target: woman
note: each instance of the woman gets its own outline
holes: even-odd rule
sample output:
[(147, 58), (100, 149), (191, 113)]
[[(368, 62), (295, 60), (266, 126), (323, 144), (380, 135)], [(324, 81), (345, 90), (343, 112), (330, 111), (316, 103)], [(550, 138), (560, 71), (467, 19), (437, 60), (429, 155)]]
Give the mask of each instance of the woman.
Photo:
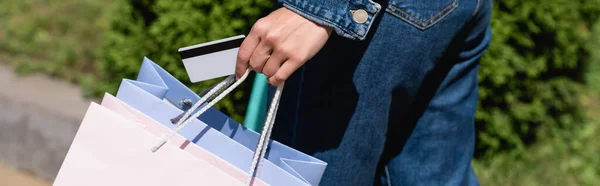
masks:
[(477, 78), (479, 59), (489, 44), (491, 35), (489, 24), (492, 8), (492, 0), (381, 0), (377, 2), (369, 0), (282, 0), (282, 7), (256, 22), (252, 29), (240, 47), (236, 70), (237, 76), (242, 75), (247, 67), (266, 75), (270, 84), (277, 85), (286, 82), (273, 134), (274, 139), (327, 162), (328, 166), (320, 185), (479, 185), (471, 165), (475, 140), (474, 118), (477, 101)]

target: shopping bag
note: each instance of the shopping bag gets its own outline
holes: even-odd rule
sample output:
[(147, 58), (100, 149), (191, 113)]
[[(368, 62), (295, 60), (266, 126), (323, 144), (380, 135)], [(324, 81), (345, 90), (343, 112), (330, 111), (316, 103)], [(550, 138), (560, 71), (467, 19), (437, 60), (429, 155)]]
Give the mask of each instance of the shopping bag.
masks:
[(148, 150), (160, 137), (145, 130), (135, 122), (124, 118), (114, 112), (95, 103), (91, 103), (56, 178), (54, 182), (54, 186), (97, 186), (120, 185), (134, 185), (153, 186), (176, 185), (184, 186), (195, 185), (242, 185), (243, 183), (216, 168), (210, 164), (181, 149), (173, 143), (168, 143), (162, 146), (160, 151), (154, 152)]
[[(162, 136), (162, 135), (170, 132), (170, 129), (160, 124), (148, 116), (136, 110), (107, 92), (103, 98), (101, 104), (104, 107), (120, 115), (121, 116), (134, 122), (140, 127), (156, 136)], [(211, 165), (235, 179), (243, 183), (247, 178), (247, 172), (234, 166), (234, 165), (203, 149), (196, 145), (192, 144), (181, 135), (174, 135), (168, 142), (172, 144), (202, 160)], [(265, 186), (265, 183), (258, 179), (254, 181), (253, 185), (258, 186)]]
[[(183, 113), (183, 102), (188, 101), (194, 103), (199, 101), (200, 97), (159, 66), (145, 57), (136, 81), (124, 79), (121, 84), (117, 93), (117, 98), (169, 128), (175, 127), (171, 120)], [(211, 108), (181, 130), (180, 134), (195, 144), (241, 169), (247, 171), (252, 161), (253, 153), (256, 149), (259, 137), (257, 133), (244, 127), (216, 109)], [(318, 185), (327, 164), (322, 161), (275, 141), (270, 141), (270, 147), (257, 177), (269, 185)]]

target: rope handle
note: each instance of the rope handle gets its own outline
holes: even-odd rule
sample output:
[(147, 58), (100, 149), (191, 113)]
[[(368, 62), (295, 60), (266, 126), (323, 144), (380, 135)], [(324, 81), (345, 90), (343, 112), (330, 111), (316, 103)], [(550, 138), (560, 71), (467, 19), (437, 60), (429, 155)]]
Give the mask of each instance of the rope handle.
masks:
[[(201, 115), (240, 85), (244, 81), (246, 80), (251, 70), (247, 69), (243, 76), (238, 80), (234, 82), (234, 75), (228, 77), (211, 88), (206, 95), (202, 96), (201, 99), (185, 112), (177, 122), (173, 130), (168, 134), (164, 136), (151, 148), (152, 152), (156, 152), (161, 147), (173, 136), (178, 133), (186, 126)], [(277, 88), (272, 100), (263, 129), (261, 133), (257, 147), (254, 153), (252, 162), (245, 185), (251, 185), (253, 179), (260, 171), (260, 167), (262, 167), (262, 162), (269, 144), (271, 134), (283, 89), (284, 84), (280, 84)], [(197, 112), (190, 116), (193, 112), (210, 98), (219, 92), (222, 92), (214, 98)], [(227, 88), (223, 90), (226, 86)]]
[(254, 177), (255, 177), (255, 171), (257, 176), (260, 171), (259, 171), (262, 166), (262, 160), (263, 160), (267, 150), (270, 138), (271, 133), (274, 123), (279, 104), (283, 89), (283, 83), (277, 87), (277, 88), (272, 100), (263, 129), (260, 136), (259, 142), (255, 151), (251, 167), (246, 181), (246, 185), (250, 186)]
[(167, 142), (169, 138), (170, 138), (176, 134), (195, 119), (205, 112), (211, 107), (219, 101), (226, 95), (242, 83), (247, 77), (249, 73), (248, 69), (242, 78), (229, 87), (224, 91), (212, 100), (204, 107), (201, 108), (201, 110), (195, 113), (189, 118), (190, 114), (207, 101), (211, 97), (219, 91), (221, 91), (225, 86), (230, 84), (233, 80), (234, 76), (230, 76), (225, 79), (219, 83), (195, 104), (189, 109), (185, 113), (178, 121), (175, 126), (173, 130), (168, 134), (162, 137), (160, 141), (155, 144), (152, 148), (152, 152), (155, 152)]

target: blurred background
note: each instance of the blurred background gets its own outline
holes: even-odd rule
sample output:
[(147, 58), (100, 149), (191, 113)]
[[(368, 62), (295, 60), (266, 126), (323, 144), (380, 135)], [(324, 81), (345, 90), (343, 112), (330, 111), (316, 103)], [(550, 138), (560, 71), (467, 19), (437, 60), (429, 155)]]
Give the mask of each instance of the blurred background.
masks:
[[(184, 82), (189, 81), (176, 50), (181, 47), (247, 33), (255, 20), (274, 9), (274, 0), (102, 0), (0, 0), (0, 185), (18, 185), (27, 186), (50, 185), (59, 168), (90, 101), (97, 100), (104, 92), (115, 93), (122, 78), (135, 78), (143, 57), (147, 56)], [(481, 185), (600, 185), (600, 128), (600, 0), (496, 0), (492, 19), (493, 37), (491, 46), (481, 61), (479, 103), (476, 119), (477, 133), (477, 150), (473, 163)], [(252, 83), (246, 83), (243, 87), (216, 106), (238, 121), (242, 121)], [(216, 81), (189, 85), (198, 92)]]

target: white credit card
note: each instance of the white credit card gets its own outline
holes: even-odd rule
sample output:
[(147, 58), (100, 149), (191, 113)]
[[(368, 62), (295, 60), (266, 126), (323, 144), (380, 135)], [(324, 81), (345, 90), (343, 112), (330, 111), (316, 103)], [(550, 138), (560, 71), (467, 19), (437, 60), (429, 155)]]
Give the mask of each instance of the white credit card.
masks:
[(237, 55), (239, 48), (245, 37), (244, 34), (232, 37), (218, 40), (191, 46), (180, 48), (178, 51), (183, 61), (186, 70), (191, 81), (192, 82), (197, 82), (231, 75), (235, 74), (235, 68)]

